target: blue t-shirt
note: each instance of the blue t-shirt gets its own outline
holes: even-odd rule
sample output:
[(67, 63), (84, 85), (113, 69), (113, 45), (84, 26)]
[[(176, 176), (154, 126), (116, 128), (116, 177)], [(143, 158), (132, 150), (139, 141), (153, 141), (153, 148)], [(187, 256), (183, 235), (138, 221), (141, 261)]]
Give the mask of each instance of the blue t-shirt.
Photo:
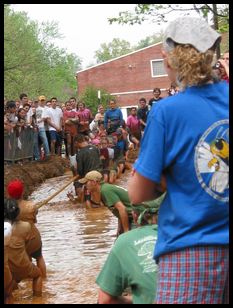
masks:
[(108, 121), (109, 119), (112, 123), (112, 124), (116, 126), (115, 129), (115, 130), (121, 125), (123, 125), (123, 115), (121, 110), (119, 109), (121, 108), (117, 108), (113, 109), (109, 109), (105, 112), (104, 119), (104, 126), (107, 130), (108, 126)]
[(158, 239), (154, 252), (155, 259), (161, 255), (184, 248), (199, 245), (227, 245), (229, 241), (229, 87), (226, 81), (199, 87), (193, 86), (174, 96), (167, 97), (154, 105), (149, 114), (145, 131), (142, 141), (140, 155), (134, 166), (139, 174), (155, 182), (160, 182), (162, 172), (164, 172), (167, 182), (167, 194), (159, 210), (158, 225)]

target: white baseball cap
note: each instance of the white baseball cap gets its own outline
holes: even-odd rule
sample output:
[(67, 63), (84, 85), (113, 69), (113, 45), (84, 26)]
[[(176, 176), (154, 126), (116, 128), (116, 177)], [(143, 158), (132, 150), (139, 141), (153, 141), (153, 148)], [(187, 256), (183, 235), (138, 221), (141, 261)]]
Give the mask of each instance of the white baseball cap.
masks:
[(216, 48), (217, 44), (221, 42), (221, 36), (218, 32), (211, 28), (205, 20), (200, 18), (195, 17), (191, 17), (185, 16), (187, 17), (180, 17), (171, 22), (170, 23), (164, 32), (163, 45), (166, 51), (170, 51), (174, 48), (176, 44), (189, 44), (196, 48), (199, 52), (203, 53), (212, 48)]

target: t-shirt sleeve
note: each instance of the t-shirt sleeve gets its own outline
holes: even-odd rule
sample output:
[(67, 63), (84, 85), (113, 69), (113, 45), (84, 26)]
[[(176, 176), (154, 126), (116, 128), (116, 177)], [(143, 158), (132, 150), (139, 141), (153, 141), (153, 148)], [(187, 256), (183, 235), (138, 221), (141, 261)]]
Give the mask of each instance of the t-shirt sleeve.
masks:
[(96, 282), (99, 287), (104, 291), (109, 294), (113, 296), (120, 296), (124, 290), (125, 288), (125, 284), (124, 282), (122, 270), (120, 262), (117, 256), (114, 252), (115, 251), (111, 251), (101, 271), (97, 277)]
[(108, 188), (104, 188), (104, 186), (101, 190), (101, 194), (103, 195), (105, 201), (105, 205), (108, 207), (110, 207), (114, 206), (117, 202), (121, 201), (119, 197), (113, 190), (109, 189), (109, 186)]
[(165, 143), (166, 136), (165, 133), (165, 127), (162, 112), (160, 108), (153, 108), (153, 111), (150, 112), (147, 121), (147, 125), (142, 140), (139, 158), (137, 160), (134, 165), (134, 167), (138, 173), (154, 182), (160, 182), (161, 173), (164, 167)]

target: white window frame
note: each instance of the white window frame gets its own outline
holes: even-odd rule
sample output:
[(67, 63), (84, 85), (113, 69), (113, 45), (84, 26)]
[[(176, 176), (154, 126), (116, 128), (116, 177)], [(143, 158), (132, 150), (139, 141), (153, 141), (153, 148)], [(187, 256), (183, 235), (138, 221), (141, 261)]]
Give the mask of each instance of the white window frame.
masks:
[(153, 62), (163, 62), (163, 59), (152, 59), (154, 60), (150, 60), (151, 68), (151, 77), (154, 78), (162, 77), (169, 76), (167, 74), (159, 75), (153, 75)]

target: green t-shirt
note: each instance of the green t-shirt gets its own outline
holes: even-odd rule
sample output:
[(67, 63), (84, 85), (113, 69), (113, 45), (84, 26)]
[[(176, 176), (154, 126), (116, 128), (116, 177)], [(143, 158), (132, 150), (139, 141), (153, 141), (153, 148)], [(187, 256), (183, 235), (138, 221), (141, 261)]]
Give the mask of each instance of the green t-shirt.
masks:
[(115, 204), (120, 201), (125, 205), (128, 215), (131, 216), (132, 208), (129, 198), (127, 190), (119, 186), (106, 183), (102, 183), (104, 184), (101, 184), (101, 198), (105, 206), (107, 206), (112, 212), (115, 216), (119, 218), (119, 214), (117, 209), (113, 208)]
[(141, 213), (145, 208), (159, 208), (160, 205), (164, 198), (166, 193), (165, 193), (160, 197), (154, 200), (150, 201), (144, 202), (141, 204), (136, 205), (132, 205), (129, 199), (128, 192), (127, 190), (119, 186), (106, 183), (102, 183), (101, 186), (101, 197), (104, 204), (106, 206), (110, 209), (115, 216), (119, 218), (119, 214), (117, 209), (113, 208), (115, 204), (120, 201), (125, 205), (127, 213), (128, 213), (129, 217), (132, 217), (132, 210), (134, 207), (138, 209)]
[(157, 274), (157, 266), (153, 258), (153, 252), (156, 240), (157, 240), (157, 225), (145, 225), (127, 232), (119, 236), (110, 252), (104, 265), (96, 280), (97, 285), (105, 292), (113, 296), (120, 296), (127, 287), (131, 287), (132, 293), (133, 304), (152, 304), (155, 297)]

